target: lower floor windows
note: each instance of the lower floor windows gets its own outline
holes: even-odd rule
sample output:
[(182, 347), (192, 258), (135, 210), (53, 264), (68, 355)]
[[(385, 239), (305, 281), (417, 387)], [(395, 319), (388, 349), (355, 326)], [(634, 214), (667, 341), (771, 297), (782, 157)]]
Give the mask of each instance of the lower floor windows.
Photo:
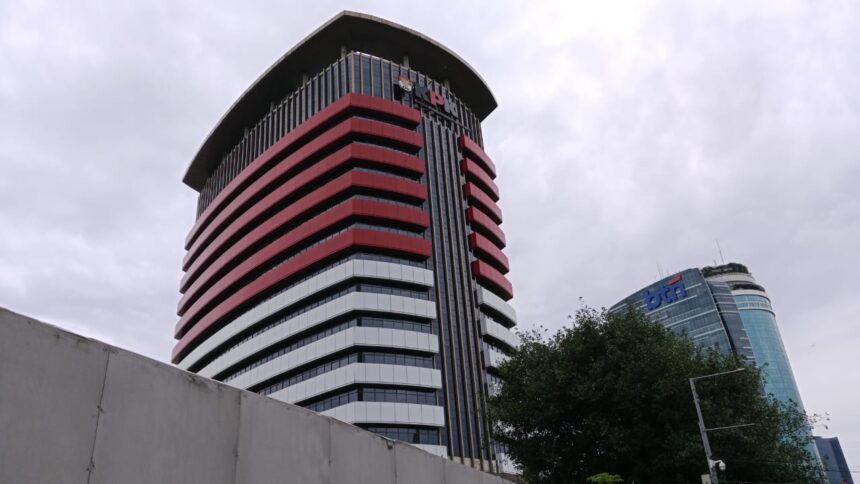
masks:
[(365, 429), (387, 438), (394, 440), (398, 440), (412, 444), (435, 445), (447, 445), (445, 434), (436, 428), (432, 429), (409, 427), (391, 427), (369, 426)]
[(301, 405), (311, 410), (321, 412), (353, 402), (382, 402), (438, 405), (438, 392), (434, 390), (416, 390), (389, 388), (354, 388), (327, 397), (309, 404)]
[(310, 368), (292, 374), (264, 387), (252, 390), (264, 395), (268, 395), (285, 388), (317, 376), (354, 363), (368, 363), (387, 364), (428, 368), (437, 368), (435, 356), (426, 356), (390, 353), (362, 351), (345, 355)]

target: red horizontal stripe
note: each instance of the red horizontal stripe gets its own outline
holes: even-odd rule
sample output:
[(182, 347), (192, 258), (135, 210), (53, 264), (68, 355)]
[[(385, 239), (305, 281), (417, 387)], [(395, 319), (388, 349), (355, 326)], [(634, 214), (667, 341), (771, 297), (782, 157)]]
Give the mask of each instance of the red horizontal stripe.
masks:
[(364, 134), (396, 141), (408, 144), (417, 149), (421, 147), (421, 138), (418, 133), (402, 128), (371, 120), (356, 118), (351, 118), (344, 121), (327, 131), (323, 133), (279, 163), (272, 174), (263, 181), (242, 192), (226, 207), (222, 210), (200, 234), (190, 248), (184, 259), (186, 267), (193, 259), (202, 245), (226, 224), (256, 195), (267, 189), (267, 186), (281, 175), (286, 173), (304, 162), (311, 156), (322, 150), (351, 136), (358, 134)]
[(499, 225), (483, 212), (475, 207), (469, 207), (466, 211), (466, 216), (473, 229), (473, 230), (482, 229), (491, 241), (492, 240), (500, 248), (504, 248), (506, 244), (505, 236)]
[[(429, 225), (429, 217), (421, 209), (401, 206), (389, 203), (359, 199), (345, 201), (329, 209), (276, 239), (255, 253), (248, 256), (224, 276), (216, 280), (213, 288), (202, 293), (201, 287), (211, 282), (224, 267), (223, 263), (210, 265), (180, 300), (178, 309), (180, 316), (187, 311), (185, 316), (190, 319), (206, 305), (247, 275), (263, 267), (273, 259), (290, 250), (296, 245), (341, 222), (356, 217), (397, 222), (425, 228)], [(249, 246), (237, 246), (231, 247), (238, 252), (244, 251)], [(220, 291), (214, 290), (221, 287)]]
[(215, 329), (215, 324), (236, 311), (246, 307), (275, 290), (278, 284), (287, 280), (299, 272), (340, 254), (351, 248), (366, 248), (382, 250), (420, 257), (425, 259), (431, 255), (430, 241), (424, 239), (386, 232), (366, 229), (350, 229), (298, 255), (289, 262), (278, 267), (239, 289), (207, 313), (182, 336), (172, 352), (172, 360), (175, 364), (199, 343), (201, 334)]
[(513, 295), (512, 291), (512, 287), (509, 281), (498, 271), (485, 262), (480, 260), (476, 260), (472, 262), (472, 271), (475, 278), (482, 283), (486, 284), (487, 288), (506, 301), (511, 299)]
[(223, 189), (219, 193), (199, 217), (186, 238), (186, 249), (190, 246), (199, 234), (200, 230), (208, 224), (213, 215), (221, 210), (221, 206), (234, 197), (274, 160), (296, 148), (309, 139), (321, 126), (345, 112), (352, 109), (369, 110), (402, 120), (416, 126), (422, 118), (419, 111), (398, 103), (363, 94), (349, 93), (334, 102), (289, 132), (254, 160)]
[(474, 141), (464, 134), (461, 134), (459, 138), (459, 146), (461, 149), (466, 151), (474, 156), (478, 162), (482, 164), (492, 178), (496, 178), (496, 170), (495, 166), (483, 149)]
[(469, 158), (464, 158), (461, 162), (461, 168), (468, 178), (483, 188), (491, 197), (495, 201), (499, 201), (499, 193), (497, 185), (493, 181), (483, 168), (482, 168), (475, 162)]
[[(357, 160), (368, 161), (404, 169), (416, 173), (424, 173), (423, 161), (415, 157), (387, 149), (367, 145), (351, 144), (341, 149), (310, 167), (305, 171), (288, 180), (253, 206), (248, 208), (196, 256), (192, 264), (184, 263), (187, 272), (180, 283), (180, 290), (184, 292), (190, 281), (194, 279), (200, 267), (209, 263), (212, 255), (256, 217), (290, 197), (297, 191), (335, 169)], [(422, 200), (426, 199), (426, 189), (418, 188), (418, 184), (406, 185), (391, 183), (387, 178), (385, 182), (390, 184), (393, 190), (385, 190), (390, 193), (396, 193)], [(311, 206), (305, 200), (318, 190), (293, 203), (297, 207), (294, 211), (290, 206), (286, 209), (292, 216), (287, 219), (283, 219), (281, 224), (298, 215), (304, 206), (304, 211)], [(323, 199), (313, 199), (318, 203)], [(403, 192), (404, 186), (410, 189)], [(269, 172), (265, 177), (273, 173)]]
[[(287, 217), (292, 218), (306, 212), (325, 201), (352, 188), (362, 188), (374, 190), (384, 193), (392, 193), (405, 195), (417, 200), (426, 200), (426, 187), (417, 182), (400, 178), (370, 172), (352, 171), (344, 174), (328, 183), (273, 217), (275, 223), (271, 224), (264, 221), (261, 225), (267, 233), (271, 233), (274, 224), (282, 225)], [(183, 314), (189, 297), (187, 293), (178, 304), (178, 313)], [(236, 246), (239, 253), (251, 246), (249, 245), (232, 244), (231, 249)], [(232, 230), (223, 234), (227, 238), (236, 231)], [(247, 213), (247, 219), (253, 219), (256, 214)], [(221, 244), (228, 244), (226, 238)], [(242, 220), (242, 225), (248, 220)], [(205, 284), (205, 280), (199, 284)], [(235, 230), (239, 230), (238, 226)]]
[(473, 233), (468, 236), (469, 246), (478, 257), (495, 266), (502, 274), (506, 274), (509, 270), (509, 263), (508, 259), (496, 245), (479, 233)]
[(501, 211), (494, 201), (482, 190), (477, 186), (471, 182), (467, 182), (464, 186), (464, 195), (469, 199), (472, 204), (476, 204), (482, 209), (498, 224), (502, 224), (502, 215)]

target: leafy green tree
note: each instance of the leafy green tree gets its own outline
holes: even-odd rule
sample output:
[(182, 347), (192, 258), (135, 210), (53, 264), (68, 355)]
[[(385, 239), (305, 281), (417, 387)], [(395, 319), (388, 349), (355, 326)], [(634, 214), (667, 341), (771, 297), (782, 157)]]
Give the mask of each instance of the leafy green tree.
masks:
[[(508, 446), (511, 457), (521, 466), (525, 480), (538, 483), (584, 483), (589, 476), (601, 473), (622, 475), (630, 482), (645, 484), (700, 483), (700, 475), (708, 472), (688, 379), (746, 366), (737, 356), (699, 350), (687, 339), (677, 337), (636, 310), (617, 315), (584, 308), (573, 319), (573, 325), (547, 337), (535, 331), (524, 335), (520, 349), (499, 369), (504, 382), (498, 394), (490, 399), (491, 414), (497, 423), (496, 438)], [(750, 423), (754, 426), (709, 432), (714, 457), (725, 461), (727, 469), (720, 473), (721, 482), (821, 483), (823, 476), (805, 447), (809, 441), (808, 424), (805, 414), (761, 394), (762, 376), (752, 365), (742, 372), (697, 381), (704, 419), (708, 428)]]
[(586, 481), (591, 484), (618, 484), (624, 482), (623, 478), (617, 475), (606, 473), (601, 473), (596, 475), (589, 477)]

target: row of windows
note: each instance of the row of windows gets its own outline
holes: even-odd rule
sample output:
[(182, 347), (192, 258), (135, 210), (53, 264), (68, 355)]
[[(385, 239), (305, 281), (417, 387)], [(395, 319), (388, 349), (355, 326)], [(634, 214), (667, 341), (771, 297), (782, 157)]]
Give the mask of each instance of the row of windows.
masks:
[(311, 310), (330, 302), (338, 298), (355, 291), (355, 286), (349, 286), (328, 294), (288, 313), (283, 313), (275, 320), (255, 330), (251, 333), (236, 342), (222, 352), (224, 353), (228, 352), (251, 339), (281, 324)]
[(313, 334), (309, 335), (268, 354), (259, 359), (252, 362), (223, 377), (223, 381), (228, 381), (242, 374), (290, 352), (326, 337), (353, 327), (357, 327), (357, 319), (352, 319), (335, 325)]
[(398, 264), (427, 269), (430, 263), (429, 260), (414, 260), (385, 254), (365, 253), (355, 253), (341, 260), (341, 261), (354, 260), (366, 260), (370, 261), (394, 263)]
[(361, 283), (356, 286), (358, 291), (406, 297), (417, 299), (429, 300), (433, 299), (431, 294), (426, 288), (422, 289), (410, 289), (375, 283)]
[(359, 390), (361, 401), (378, 402), (407, 403), (429, 405), (437, 405), (439, 400), (437, 391), (399, 389), (391, 388), (363, 388)]
[(761, 309), (773, 312), (773, 310), (769, 299), (765, 297), (756, 295), (737, 295), (735, 299), (738, 309)]
[(410, 230), (366, 222), (357, 222), (352, 225), (353, 228), (371, 229), (372, 230), (403, 235), (407, 236), (427, 239), (428, 237), (426, 230)]
[(424, 268), (428, 267), (427, 261), (419, 261), (390, 255), (370, 253), (357, 252), (333, 261), (295, 280), (287, 286), (271, 296), (267, 297), (263, 302), (267, 301), (320, 274), (334, 267), (353, 260), (362, 260), (393, 263), (415, 267)]
[(347, 392), (334, 395), (322, 400), (305, 406), (305, 408), (318, 412), (322, 412), (334, 408), (353, 402), (359, 401), (359, 392), (356, 388)]
[[(430, 238), (426, 230), (418, 228), (406, 229), (394, 225), (400, 225), (400, 222), (389, 222), (380, 220), (371, 222), (355, 222), (344, 227), (340, 222), (341, 228), (332, 231), (332, 225), (322, 230), (330, 232), (320, 238), (318, 233), (313, 238), (303, 241), (278, 255), (278, 259), (271, 263), (256, 275), (250, 275), (245, 278), (255, 278), (267, 274), (297, 256), (352, 228), (362, 228), (392, 233), (425, 239)], [(304, 215), (299, 219), (295, 220), (287, 226), (281, 228), (278, 233), (286, 233), (305, 222), (311, 220), (316, 216), (340, 202), (342, 200), (330, 200), (329, 202)], [(393, 200), (383, 197), (377, 197), (387, 203), (396, 204)], [(200, 288), (205, 289), (215, 283), (216, 279), (212, 278), (209, 283)], [(199, 298), (203, 291), (198, 291), (198, 296), (189, 301), (190, 304)], [(235, 258), (234, 263), (224, 269), (232, 267), (241, 260)], [(377, 170), (363, 168), (358, 171), (370, 171), (377, 172)], [(414, 204), (409, 206), (415, 208)]]
[(207, 181), (202, 191), (198, 205), (198, 214), (202, 212), (223, 187), (261, 153), (279, 139), (294, 129), (314, 114), (349, 91), (349, 71), (346, 59), (339, 59), (296, 90), (286, 96), (249, 130), (245, 134), (233, 148), (222, 157), (222, 161)]
[(435, 356), (421, 356), (394, 354), (377, 352), (356, 352), (300, 372), (257, 390), (260, 394), (267, 395), (314, 377), (354, 363), (378, 363), (429, 368), (435, 368)]
[(266, 325), (259, 328), (233, 344), (224, 351), (225, 353), (253, 338), (285, 322), (311, 310), (351, 293), (361, 292), (387, 294), (408, 297), (425, 300), (431, 300), (432, 296), (429, 290), (418, 290), (387, 286), (382, 284), (360, 283), (354, 283), (337, 291), (330, 293), (286, 314), (282, 314), (278, 319), (273, 321)]
[(405, 366), (410, 366), (426, 368), (435, 368), (435, 358), (431, 356), (421, 356), (398, 354), (375, 352), (363, 353), (364, 357), (362, 362), (366, 363), (398, 365)]
[(426, 209), (425, 203), (421, 202), (417, 203), (412, 203), (401, 200), (395, 200), (387, 198), (383, 196), (362, 193), (353, 196), (352, 199), (357, 199), (375, 201), (379, 201), (384, 202), (388, 204), (411, 208)]
[[(279, 255), (282, 259), (269, 264), (263, 269), (256, 272), (248, 274), (239, 280), (234, 282), (231, 286), (243, 285), (253, 279), (256, 279), (276, 269), (293, 258), (350, 229), (349, 225), (326, 235), (321, 238), (302, 246), (298, 249), (285, 252)], [(201, 291), (193, 299), (189, 300), (189, 304), (192, 304), (202, 296), (205, 292)], [(222, 297), (209, 302), (207, 306), (212, 307), (224, 296), (222, 290)], [(216, 279), (213, 277), (208, 285), (212, 286), (216, 285)]]
[(359, 361), (359, 353), (353, 353), (301, 372), (281, 380), (276, 383), (268, 385), (257, 392), (263, 395), (267, 395), (309, 379), (314, 377), (357, 362)]
[(379, 317), (364, 316), (359, 318), (359, 326), (392, 329), (402, 330), (426, 333), (435, 333), (435, 327), (432, 323)]
[(389, 227), (380, 223), (354, 222), (348, 225), (343, 226), (319, 238), (314, 239), (314, 241), (303, 246), (299, 249), (282, 253), (279, 260), (274, 261), (267, 269), (260, 273), (255, 277), (259, 277), (276, 269), (302, 254), (351, 229), (358, 228), (369, 229), (384, 232), (395, 233), (417, 238), (427, 238), (426, 231), (418, 233), (398, 228)]
[[(401, 171), (393, 170), (386, 165), (376, 164), (372, 166), (359, 166), (344, 166), (331, 171), (317, 179), (315, 184), (296, 191), (273, 207), (268, 208), (267, 212), (278, 211), (290, 206), (316, 188), (346, 172), (353, 171), (366, 172), (411, 180), (420, 180), (420, 176), (404, 176)], [(329, 199), (295, 218), (268, 236), (268, 239), (284, 234), (307, 222), (346, 199), (357, 197), (351, 191)], [(395, 194), (387, 195), (381, 194), (372, 198), (394, 205), (401, 205), (413, 208), (420, 207), (424, 203), (405, 203), (401, 197)], [(293, 176), (299, 174), (294, 172)]]
[(322, 400), (305, 405), (304, 407), (314, 411), (321, 412), (350, 403), (359, 401), (370, 402), (409, 403), (414, 404), (438, 405), (438, 391), (396, 389), (392, 388), (358, 388), (330, 396)]
[(217, 376), (216, 379), (228, 381), (261, 365), (309, 344), (326, 337), (354, 327), (375, 327), (397, 329), (427, 333), (432, 333), (432, 325), (428, 322), (424, 323), (413, 321), (374, 317), (361, 317), (350, 319), (324, 329), (318, 332), (311, 334), (273, 351), (247, 365), (240, 368), (225, 376)]
[[(413, 181), (420, 181), (421, 175), (407, 175), (400, 171), (397, 171), (388, 165), (380, 164), (371, 166), (361, 165), (351, 169), (353, 171), (357, 171), (384, 175), (386, 176), (407, 179)], [(362, 143), (366, 145), (371, 143)]]
[(511, 325), (508, 323), (504, 323), (499, 319), (501, 318), (496, 318), (488, 314), (482, 310), (481, 314), (487, 321), (498, 324), (499, 325), (506, 328), (510, 328)]
[(384, 427), (372, 426), (365, 429), (379, 435), (393, 440), (397, 440), (413, 444), (434, 445), (447, 445), (444, 433), (440, 434), (439, 429), (428, 429), (405, 427)]
[[(426, 260), (413, 260), (390, 255), (359, 252), (355, 252), (344, 257), (339, 258), (295, 280), (275, 293), (261, 301), (258, 306), (262, 305), (266, 302), (323, 273), (335, 267), (350, 261), (357, 260), (363, 260), (377, 262), (395, 263), (395, 264), (427, 269), (429, 262)], [(207, 364), (222, 354), (238, 344), (228, 341), (229, 346), (226, 350), (217, 352), (210, 352), (206, 357), (202, 358), (190, 368), (190, 371), (198, 371)], [(244, 336), (241, 341), (248, 340)]]
[(365, 93), (391, 100), (398, 99), (391, 85), (404, 73), (416, 84), (432, 86), (434, 90), (441, 91), (449, 99), (456, 103), (460, 116), (458, 121), (441, 116), (432, 110), (427, 111), (444, 124), (458, 124), (471, 133), (471, 137), (480, 142), (480, 123), (467, 107), (443, 86), (421, 74), (385, 60), (363, 54), (351, 53), (345, 58), (336, 61), (275, 105), (222, 159), (219, 165), (205, 182), (198, 201), (198, 216), (224, 187), (256, 157), (275, 142), (324, 107), (350, 91)]

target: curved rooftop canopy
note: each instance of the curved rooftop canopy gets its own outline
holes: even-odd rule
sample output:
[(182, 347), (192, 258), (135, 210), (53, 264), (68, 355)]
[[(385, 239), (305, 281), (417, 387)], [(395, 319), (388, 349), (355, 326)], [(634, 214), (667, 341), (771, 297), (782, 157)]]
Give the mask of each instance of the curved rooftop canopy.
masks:
[(210, 174), (217, 166), (223, 153), (232, 147), (246, 127), (252, 125), (268, 111), (271, 102), (279, 100), (301, 85), (304, 74), (312, 75), (322, 70), (341, 56), (341, 46), (351, 51), (358, 51), (397, 62), (408, 55), (410, 67), (439, 81), (447, 80), (453, 92), (482, 120), (496, 108), (497, 104), (487, 84), (469, 64), (452, 51), (425, 35), (395, 23), (373, 16), (344, 10), (308, 36), (279, 59), (238, 98), (210, 133), (193, 159), (182, 181), (199, 192)]

